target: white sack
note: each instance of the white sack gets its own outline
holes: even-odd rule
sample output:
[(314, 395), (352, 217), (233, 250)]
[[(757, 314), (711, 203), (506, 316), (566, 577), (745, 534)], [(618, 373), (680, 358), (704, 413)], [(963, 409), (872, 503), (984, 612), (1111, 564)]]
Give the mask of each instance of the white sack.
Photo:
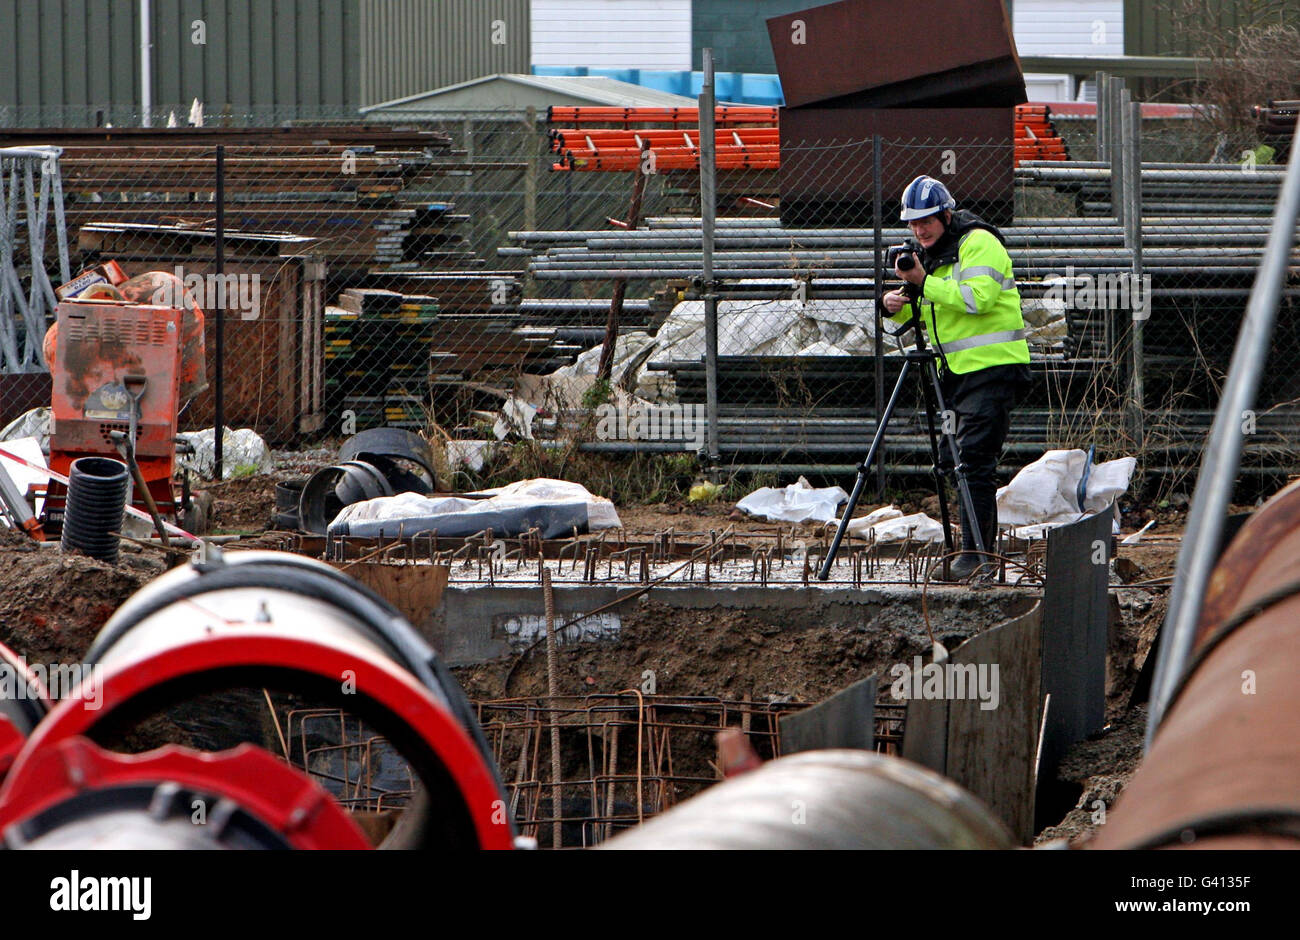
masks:
[(14, 441), (25, 438), (35, 438), (42, 452), (48, 454), (52, 412), (50, 407), (46, 406), (33, 409), (16, 418), (0, 432), (0, 441)]
[(500, 414), (494, 423), (493, 432), (498, 440), (505, 440), (511, 433), (525, 440), (533, 440), (532, 422), (539, 409), (532, 405), (517, 398), (512, 397), (507, 399)]
[(847, 531), (849, 535), (862, 538), (868, 538), (870, 529), (877, 524), (885, 521), (902, 518), (904, 514), (891, 504), (877, 509), (862, 517), (850, 521)]
[(1040, 458), (1022, 469), (1009, 484), (997, 490), (998, 523), (1017, 527), (1067, 524), (1100, 511), (1127, 490), (1136, 462), (1134, 457), (1125, 457), (1093, 465), (1090, 472), (1084, 502), (1084, 511), (1080, 512), (1077, 500), (1077, 489), (1087, 458), (1085, 450), (1049, 450)]
[(876, 542), (881, 543), (885, 542), (902, 541), (908, 538), (910, 532), (912, 542), (942, 542), (944, 537), (943, 527), (941, 523), (922, 512), (909, 515), (901, 515), (881, 521), (870, 527), (870, 532), (874, 534)]

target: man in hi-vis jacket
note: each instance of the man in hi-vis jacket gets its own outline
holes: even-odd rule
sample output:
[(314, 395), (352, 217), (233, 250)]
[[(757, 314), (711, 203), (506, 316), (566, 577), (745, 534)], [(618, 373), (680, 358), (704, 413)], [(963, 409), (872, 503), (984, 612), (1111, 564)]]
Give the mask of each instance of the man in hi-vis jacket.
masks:
[[(1012, 264), (1000, 231), (968, 211), (956, 210), (956, 202), (942, 182), (922, 175), (911, 182), (903, 193), (901, 219), (908, 224), (919, 249), (916, 266), (895, 272), (920, 297), (920, 319), (939, 358), (941, 386), (948, 408), (955, 413), (958, 449), (965, 468), (976, 520), (968, 520), (961, 504), (962, 554), (950, 565), (953, 579), (965, 579), (980, 565), (972, 525), (979, 525), (986, 548), (992, 551), (997, 531), (996, 470), (1010, 423), (1010, 414), (1031, 383), (1030, 358)], [(886, 293), (882, 299), (890, 318), (905, 322), (910, 315), (910, 300), (902, 289)]]

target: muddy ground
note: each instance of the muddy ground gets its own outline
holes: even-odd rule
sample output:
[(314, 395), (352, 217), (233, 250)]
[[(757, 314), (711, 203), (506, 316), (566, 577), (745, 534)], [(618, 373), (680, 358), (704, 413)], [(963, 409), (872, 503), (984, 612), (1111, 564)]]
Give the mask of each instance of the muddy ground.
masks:
[[(729, 611), (712, 613), (666, 609), (650, 596), (625, 618), (621, 638), (613, 644), (561, 649), (559, 659), (560, 690), (567, 693), (612, 692), (636, 686), (645, 669), (655, 670), (658, 693), (772, 701), (815, 701), (928, 648), (916, 628), (920, 610), (902, 608), (890, 614), (899, 620), (899, 629), (830, 632), (809, 627), (791, 636), (790, 625), (758, 612)], [(125, 544), (117, 565), (62, 554), (54, 547), (39, 548), (10, 530), (0, 530), (0, 641), (32, 662), (80, 662), (93, 637), (118, 605), (178, 559), (156, 548)], [(1093, 827), (1099, 800), (1109, 807), (1128, 779), (1139, 757), (1144, 712), (1130, 709), (1128, 699), (1164, 613), (1168, 582), (1178, 550), (1178, 519), (1162, 513), (1162, 523), (1138, 546), (1121, 546), (1116, 572), (1134, 587), (1117, 585), (1113, 594), (1106, 732), (1073, 748), (1060, 773), (1083, 789), (1078, 807), (1039, 838), (1080, 839)], [(207, 486), (214, 498), (211, 526), (213, 532), (253, 536), (269, 527), (277, 481), (307, 474), (328, 459), (283, 459), (275, 472)], [(773, 524), (735, 517), (729, 504), (681, 504), (618, 508), (629, 531), (721, 532), (733, 524), (738, 532), (772, 531)], [(470, 696), (478, 700), (546, 694), (544, 657), (535, 656), (456, 671)], [(181, 715), (169, 715), (120, 743), (129, 750), (173, 740), (203, 745), (225, 737)], [(938, 624), (941, 638), (949, 648), (995, 620), (976, 593), (952, 624)], [(1125, 533), (1139, 527), (1149, 516), (1140, 510), (1125, 518)], [(236, 704), (249, 722), (265, 725), (243, 701)], [(920, 498), (915, 505), (899, 504), (907, 512), (930, 507)]]

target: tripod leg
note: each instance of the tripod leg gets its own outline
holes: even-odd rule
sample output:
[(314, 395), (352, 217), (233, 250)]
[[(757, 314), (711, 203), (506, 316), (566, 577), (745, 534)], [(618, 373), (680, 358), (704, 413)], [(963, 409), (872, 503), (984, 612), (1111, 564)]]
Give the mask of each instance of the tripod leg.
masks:
[[(945, 433), (941, 435), (948, 448), (954, 464), (954, 470), (959, 496), (966, 518), (972, 522), (973, 536), (976, 549), (982, 553), (988, 550), (978, 521), (956, 438), (955, 433)], [(939, 381), (937, 369), (932, 359), (925, 366), (940, 414), (947, 410)]]
[(868, 474), (881, 446), (885, 432), (911, 368), (912, 363), (909, 359), (904, 361), (900, 374), (883, 413), (879, 421), (867, 455), (858, 469), (856, 481), (845, 508), (837, 530), (817, 575), (818, 580), (826, 581), (841, 543), (846, 533), (852, 515), (867, 481)]
[(935, 420), (936, 410), (933, 391), (926, 382), (922, 381), (922, 385), (933, 467), (933, 472), (944, 534), (945, 554), (954, 552), (954, 542), (952, 534), (951, 521), (946, 491), (946, 486), (940, 466), (940, 457)]

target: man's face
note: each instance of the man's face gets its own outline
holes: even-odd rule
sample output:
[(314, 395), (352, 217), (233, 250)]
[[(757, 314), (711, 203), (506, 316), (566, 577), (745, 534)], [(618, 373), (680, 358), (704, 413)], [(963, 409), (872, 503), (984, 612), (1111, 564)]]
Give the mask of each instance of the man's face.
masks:
[(934, 245), (944, 233), (944, 218), (948, 213), (944, 212), (928, 216), (920, 219), (910, 220), (908, 224), (915, 240), (924, 248), (928, 249)]

